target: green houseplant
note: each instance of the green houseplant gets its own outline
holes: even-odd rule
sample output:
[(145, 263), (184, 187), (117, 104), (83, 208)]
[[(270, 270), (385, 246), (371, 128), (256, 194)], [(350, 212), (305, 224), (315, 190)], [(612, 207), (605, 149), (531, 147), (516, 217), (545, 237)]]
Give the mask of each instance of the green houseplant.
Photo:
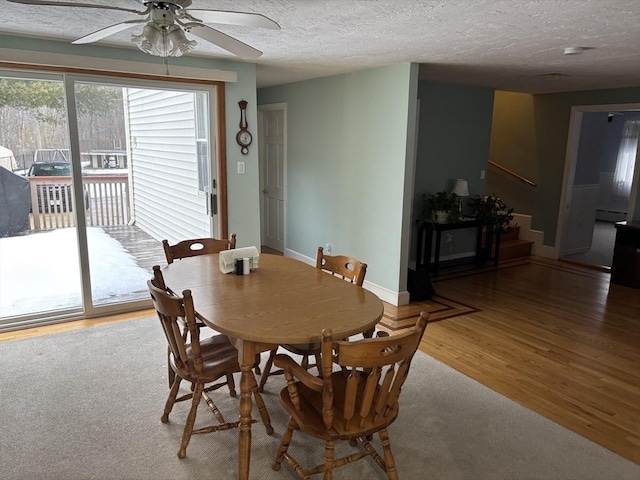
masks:
[(434, 194), (431, 193), (422, 195), (423, 199), (423, 207), (421, 215), (421, 222), (426, 222), (445, 223), (449, 221), (453, 221), (457, 219), (459, 211), (459, 197), (454, 193), (449, 193), (445, 191), (441, 191)]
[(504, 231), (509, 231), (512, 227), (511, 222), (513, 219), (513, 208), (508, 208), (506, 204), (494, 193), (488, 196), (478, 195), (469, 200), (468, 204), (472, 210), (472, 215), (487, 225), (493, 226), (494, 230), (500, 228)]

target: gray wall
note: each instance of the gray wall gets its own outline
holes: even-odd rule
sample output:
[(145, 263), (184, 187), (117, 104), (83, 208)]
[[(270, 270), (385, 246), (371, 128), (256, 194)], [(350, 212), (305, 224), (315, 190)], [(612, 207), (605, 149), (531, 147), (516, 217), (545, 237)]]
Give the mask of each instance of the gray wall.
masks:
[(583, 114), (577, 155), (580, 160), (577, 162), (574, 180), (574, 185), (596, 185), (600, 183), (600, 173), (602, 169), (603, 156), (606, 143), (607, 131), (607, 112), (598, 112)]
[[(469, 86), (438, 83), (419, 81), (418, 97), (420, 101), (419, 129), (414, 190), (414, 214), (416, 218), (420, 215), (422, 202), (422, 193), (435, 193), (442, 190), (451, 191), (457, 178), (467, 179), (469, 186), (470, 196), (485, 194), (486, 180), (480, 178), (481, 171), (487, 169), (494, 97), (493, 89)], [(446, 254), (454, 255), (460, 253), (474, 251), (475, 233), (467, 230), (454, 232), (454, 243), (451, 249), (447, 248)], [(415, 248), (412, 248), (412, 258), (415, 258)], [(413, 233), (412, 244), (417, 241)]]
[(366, 280), (393, 292), (405, 290), (408, 241), (403, 234), (409, 223), (411, 185), (405, 189), (406, 178), (413, 175), (413, 139), (417, 82), (417, 65), (402, 64), (262, 89), (258, 90), (258, 104), (287, 103), (287, 218), (286, 249), (314, 259), (317, 247), (332, 242), (334, 253), (350, 255), (369, 264)]

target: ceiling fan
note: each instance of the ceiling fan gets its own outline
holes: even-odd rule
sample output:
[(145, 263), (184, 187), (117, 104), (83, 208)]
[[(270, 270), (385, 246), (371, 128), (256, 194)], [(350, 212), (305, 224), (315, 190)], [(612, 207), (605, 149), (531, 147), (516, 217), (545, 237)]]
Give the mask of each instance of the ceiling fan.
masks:
[(191, 50), (198, 43), (185, 37), (185, 32), (216, 45), (225, 50), (242, 58), (253, 59), (260, 57), (262, 52), (239, 40), (209, 26), (205, 23), (235, 25), (276, 29), (280, 29), (278, 23), (263, 15), (254, 13), (205, 9), (190, 9), (191, 0), (168, 0), (164, 1), (134, 0), (142, 4), (144, 11), (108, 5), (47, 0), (7, 0), (13, 3), (32, 5), (103, 9), (124, 11), (136, 14), (144, 18), (135, 18), (103, 28), (73, 41), (73, 44), (93, 43), (137, 25), (144, 24), (142, 31), (139, 35), (132, 35), (132, 39), (142, 51), (149, 54), (164, 57), (180, 56)]

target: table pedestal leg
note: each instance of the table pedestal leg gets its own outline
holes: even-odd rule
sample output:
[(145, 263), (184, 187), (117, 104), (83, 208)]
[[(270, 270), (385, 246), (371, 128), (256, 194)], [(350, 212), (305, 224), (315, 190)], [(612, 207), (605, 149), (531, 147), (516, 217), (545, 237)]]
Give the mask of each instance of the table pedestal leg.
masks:
[(251, 445), (251, 417), (252, 403), (251, 398), (252, 390), (251, 386), (253, 375), (250, 364), (241, 364), (240, 405), (239, 446), (239, 455), (238, 459), (239, 477), (240, 480), (248, 480), (249, 476), (250, 457)]

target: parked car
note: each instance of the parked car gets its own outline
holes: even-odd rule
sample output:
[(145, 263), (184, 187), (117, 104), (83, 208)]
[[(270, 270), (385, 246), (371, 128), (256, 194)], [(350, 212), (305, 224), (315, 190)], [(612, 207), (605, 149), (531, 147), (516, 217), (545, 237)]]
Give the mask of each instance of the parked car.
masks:
[[(45, 185), (37, 189), (38, 209), (40, 213), (65, 212), (71, 212), (73, 208), (71, 200), (72, 196), (72, 189), (71, 180), (69, 183), (61, 186), (57, 185)], [(48, 162), (46, 163), (36, 163), (32, 164), (27, 173), (27, 177), (41, 177), (45, 176), (50, 177), (54, 176), (61, 177), (71, 177), (71, 164), (68, 162)], [(89, 209), (89, 193), (85, 185), (84, 193), (85, 207)], [(45, 192), (46, 201), (42, 202), (42, 192)]]

